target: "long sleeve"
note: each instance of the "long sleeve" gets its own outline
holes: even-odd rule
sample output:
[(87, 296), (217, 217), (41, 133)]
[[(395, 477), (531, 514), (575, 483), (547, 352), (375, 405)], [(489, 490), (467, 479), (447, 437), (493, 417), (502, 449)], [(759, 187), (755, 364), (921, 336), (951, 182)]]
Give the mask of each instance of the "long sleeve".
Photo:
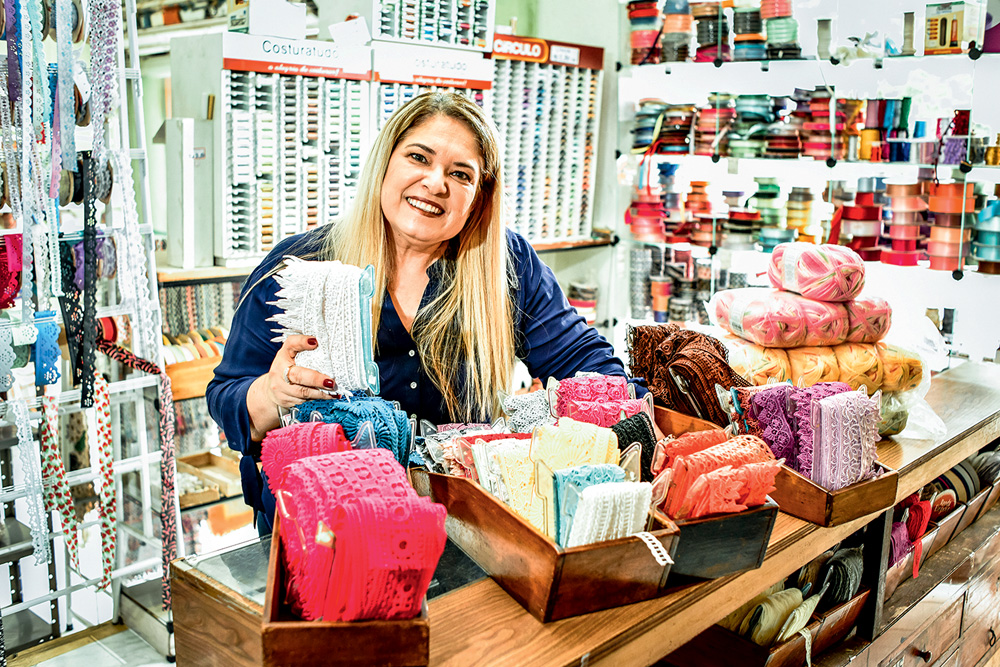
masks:
[(551, 269), (544, 264), (527, 241), (518, 234), (508, 231), (508, 241), (518, 282), (516, 301), (519, 309), (515, 323), (518, 330), (518, 355), (526, 364), (533, 377), (538, 377), (544, 382), (550, 377), (561, 380), (582, 371), (596, 372), (608, 375), (625, 376), (624, 364), (614, 356), (614, 348), (569, 305)]

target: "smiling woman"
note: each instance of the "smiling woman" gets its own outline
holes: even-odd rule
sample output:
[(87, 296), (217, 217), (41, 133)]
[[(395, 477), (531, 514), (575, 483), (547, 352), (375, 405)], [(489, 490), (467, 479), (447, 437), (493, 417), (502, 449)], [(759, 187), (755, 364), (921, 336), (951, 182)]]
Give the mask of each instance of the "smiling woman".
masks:
[(378, 135), (364, 167), (352, 208), (341, 221), (280, 242), (249, 277), (231, 327), (230, 342), (207, 392), (209, 408), (233, 448), (245, 454), (241, 464), (246, 502), (265, 514), (269, 526), (275, 503), (256, 466), (264, 434), (281, 425), (275, 406), (290, 407), (305, 400), (326, 398), (337, 380), (294, 364), (296, 353), (317, 347), (316, 339), (293, 335), (280, 345), (274, 341), (266, 320), (275, 315), (276, 272), (289, 254), (303, 259), (338, 260), (357, 266), (374, 267), (373, 327), (382, 398), (397, 401), (406, 412), (435, 423), (480, 421), (500, 414), (498, 392), (509, 390), (515, 359), (522, 359), (534, 377), (564, 379), (582, 370), (624, 376), (624, 365), (614, 357), (612, 347), (569, 306), (553, 275), (523, 238), (505, 228), (501, 155), (494, 126), (476, 104), (456, 93), (426, 93), (398, 110)]

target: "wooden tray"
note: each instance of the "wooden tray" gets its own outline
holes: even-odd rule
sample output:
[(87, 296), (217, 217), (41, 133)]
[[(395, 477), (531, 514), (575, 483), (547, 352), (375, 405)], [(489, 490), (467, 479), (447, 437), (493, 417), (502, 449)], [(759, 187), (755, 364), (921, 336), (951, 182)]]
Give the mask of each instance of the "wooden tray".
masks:
[(860, 482), (835, 491), (829, 491), (788, 467), (783, 465), (775, 480), (775, 490), (770, 494), (784, 512), (809, 522), (826, 527), (836, 526), (887, 508), (894, 503), (898, 482), (898, 473), (881, 463), (877, 462), (884, 472), (875, 479)]
[[(905, 557), (886, 570), (884, 595), (882, 600), (887, 601), (892, 596), (898, 585), (912, 577), (914, 561), (917, 557), (916, 548)], [(935, 524), (930, 524), (927, 530), (920, 540), (921, 544), (921, 559), (919, 564), (921, 568), (932, 552), (931, 547), (937, 538), (938, 528)]]
[(974, 522), (978, 518), (985, 503), (993, 488), (991, 487), (981, 491), (966, 502), (966, 511), (958, 523), (954, 535), (957, 535)]
[(368, 621), (335, 623), (318, 621), (304, 621), (294, 616), (289, 607), (283, 603), (285, 586), (279, 525), (280, 517), (276, 512), (273, 528), (266, 594), (261, 632), (263, 665), (331, 665), (335, 666), (390, 665), (403, 667), (427, 665), (429, 660), (429, 624), (426, 601), (423, 605), (421, 615), (414, 619), (402, 621)]
[(1000, 480), (990, 487), (990, 492), (979, 514), (980, 517), (994, 507), (1000, 498)]
[(164, 369), (171, 380), (173, 399), (177, 401), (204, 396), (209, 382), (213, 379), (216, 366), (221, 362), (222, 356), (208, 357), (195, 360), (166, 365)]
[(183, 463), (195, 469), (198, 476), (207, 481), (217, 485), (222, 496), (227, 497), (242, 495), (242, 485), (238, 463), (227, 457), (219, 456), (210, 452), (202, 452), (202, 453), (179, 457), (178, 462)]
[[(217, 485), (213, 483), (205, 481), (207, 487), (203, 491), (187, 493), (179, 496), (179, 503), (181, 509), (217, 501), (221, 498), (221, 494)], [(179, 461), (177, 463), (177, 471), (192, 474), (190, 471), (195, 469)]]
[[(711, 516), (688, 521), (678, 521), (677, 525), (681, 532), (681, 540), (672, 570), (672, 574), (702, 578), (715, 578), (761, 566), (779, 507), (770, 497), (767, 504), (734, 514)], [(687, 432), (720, 429), (718, 425), (656, 405), (654, 412), (656, 424), (664, 434), (678, 436)]]
[(935, 539), (931, 545), (929, 550), (931, 555), (935, 553), (945, 546), (957, 533), (956, 528), (966, 512), (966, 505), (960, 504), (950, 513), (936, 522), (932, 521), (930, 525), (936, 525), (938, 530)]
[[(659, 566), (645, 542), (634, 536), (588, 545), (563, 549), (474, 482), (468, 479), (414, 470), (411, 480), (418, 493), (444, 505), (448, 513), (446, 524), (448, 535), (508, 593), (538, 620), (546, 622), (654, 598), (663, 594), (671, 565)], [(673, 557), (677, 549), (678, 528), (661, 514), (661, 525), (651, 532)]]
[[(665, 663), (687, 667), (799, 667), (806, 663), (806, 649), (804, 636), (796, 635), (783, 643), (769, 647), (763, 647), (718, 625), (714, 625), (667, 657)], [(846, 637), (855, 625), (868, 596), (869, 591), (863, 591), (847, 602), (820, 614), (814, 614), (806, 628), (812, 637), (811, 652), (813, 657)]]

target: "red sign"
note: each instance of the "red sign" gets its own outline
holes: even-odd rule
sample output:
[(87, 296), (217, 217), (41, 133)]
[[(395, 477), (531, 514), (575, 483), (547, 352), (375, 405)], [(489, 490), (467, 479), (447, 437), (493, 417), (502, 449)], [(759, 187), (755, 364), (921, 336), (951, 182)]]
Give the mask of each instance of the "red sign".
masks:
[(507, 59), (593, 69), (603, 69), (604, 48), (587, 46), (534, 38), (495, 34), (494, 38), (492, 58)]

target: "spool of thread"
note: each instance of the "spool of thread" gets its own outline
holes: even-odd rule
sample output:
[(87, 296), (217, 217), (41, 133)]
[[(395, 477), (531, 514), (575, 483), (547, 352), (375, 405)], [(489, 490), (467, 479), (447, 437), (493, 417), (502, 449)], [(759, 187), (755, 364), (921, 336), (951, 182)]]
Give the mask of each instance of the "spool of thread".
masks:
[(822, 586), (829, 586), (821, 604), (821, 608), (828, 609), (848, 601), (856, 595), (860, 587), (863, 571), (863, 546), (850, 549), (843, 549), (837, 552), (827, 563), (822, 579)]
[(919, 251), (914, 251), (910, 252), (904, 251), (899, 251), (892, 249), (883, 249), (881, 252), (881, 261), (884, 263), (899, 266), (918, 266), (918, 262), (923, 256), (923, 252)]

